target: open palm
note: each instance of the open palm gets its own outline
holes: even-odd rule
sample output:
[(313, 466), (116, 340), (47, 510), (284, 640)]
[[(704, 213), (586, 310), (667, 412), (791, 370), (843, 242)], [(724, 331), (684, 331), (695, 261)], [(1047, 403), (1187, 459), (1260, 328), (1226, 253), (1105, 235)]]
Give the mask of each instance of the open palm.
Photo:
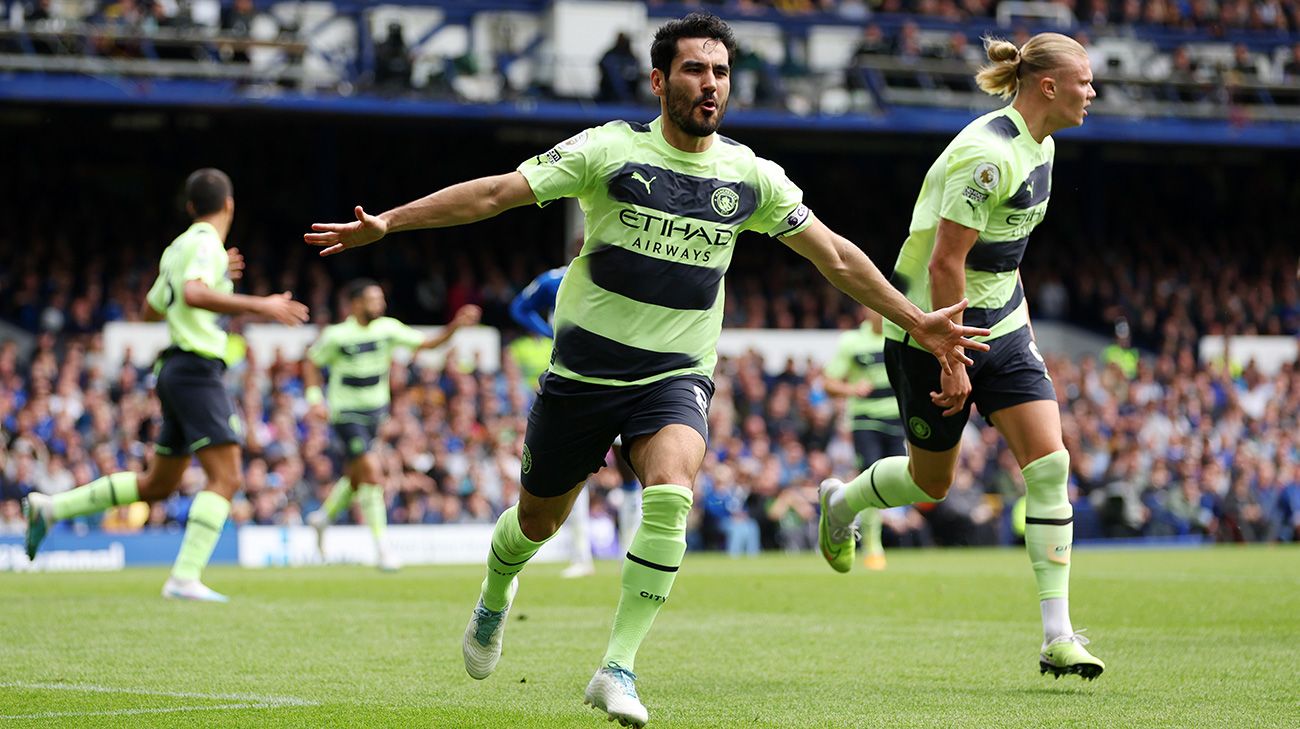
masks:
[(382, 218), (368, 214), (359, 204), (354, 210), (356, 220), (348, 223), (314, 223), (311, 227), (314, 232), (305, 234), (304, 241), (310, 244), (325, 247), (319, 254), (323, 256), (334, 255), (348, 249), (369, 245), (383, 238), (387, 231), (387, 224)]
[(964, 353), (964, 349), (987, 351), (990, 345), (972, 340), (972, 336), (989, 336), (990, 330), (957, 324), (952, 321), (952, 316), (964, 310), (968, 304), (968, 300), (964, 300), (924, 315), (920, 321), (909, 333), (915, 341), (938, 358), (945, 373), (951, 372), (952, 365), (958, 363), (972, 365), (973, 361)]

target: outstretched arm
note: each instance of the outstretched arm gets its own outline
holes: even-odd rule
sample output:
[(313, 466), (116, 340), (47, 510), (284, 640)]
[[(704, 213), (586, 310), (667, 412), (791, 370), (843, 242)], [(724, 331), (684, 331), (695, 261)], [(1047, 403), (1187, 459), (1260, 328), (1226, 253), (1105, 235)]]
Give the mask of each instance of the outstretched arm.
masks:
[(458, 309), (453, 318), (438, 334), (424, 341), (418, 346), (417, 350), (433, 349), (441, 346), (451, 339), (457, 330), (465, 326), (472, 326), (478, 323), (481, 317), (481, 308), (475, 305), (465, 305)]
[(312, 232), (304, 235), (306, 243), (325, 247), (320, 255), (325, 256), (337, 254), (347, 249), (375, 243), (389, 233), (420, 229), (457, 226), (491, 218), (509, 209), (536, 202), (536, 198), (529, 184), (522, 174), (516, 171), (500, 175), (480, 178), (447, 187), (427, 196), (377, 215), (370, 215), (359, 205), (353, 210), (357, 220), (347, 223), (313, 223)]
[(867, 397), (872, 392), (873, 388), (871, 384), (865, 380), (857, 383), (851, 383), (845, 380), (828, 377), (823, 377), (823, 384), (825, 391), (833, 397)]
[(306, 306), (292, 299), (290, 292), (265, 296), (253, 296), (218, 292), (199, 279), (193, 279), (185, 282), (183, 290), (184, 301), (189, 306), (206, 310), (221, 314), (251, 314), (290, 326), (296, 326), (307, 321), (309, 312)]
[(856, 245), (833, 232), (819, 220), (815, 220), (805, 231), (780, 239), (788, 246), (812, 262), (832, 284), (859, 302), (879, 312), (909, 333), (914, 340), (937, 357), (945, 371), (950, 371), (952, 363), (972, 363), (960, 348), (970, 348), (983, 351), (989, 346), (973, 341), (968, 337), (989, 335), (988, 330), (954, 324), (952, 317), (966, 307), (965, 299), (935, 312), (924, 313), (889, 283), (870, 259)]

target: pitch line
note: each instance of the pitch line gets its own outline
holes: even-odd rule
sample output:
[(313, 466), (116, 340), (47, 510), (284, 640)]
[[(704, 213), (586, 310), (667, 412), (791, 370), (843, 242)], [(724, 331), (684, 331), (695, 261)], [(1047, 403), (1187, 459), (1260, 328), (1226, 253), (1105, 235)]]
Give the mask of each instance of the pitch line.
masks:
[(271, 709), (319, 705), (313, 702), (291, 697), (263, 696), (250, 694), (185, 692), (78, 684), (23, 682), (0, 683), (0, 688), (11, 688), (35, 690), (56, 690), (89, 693), (106, 693), (193, 699), (232, 700), (240, 702), (213, 705), (125, 709), (94, 711), (42, 712), (37, 713), (0, 715), (0, 720), (43, 719), (82, 716), (122, 716), (218, 710), (251, 709)]

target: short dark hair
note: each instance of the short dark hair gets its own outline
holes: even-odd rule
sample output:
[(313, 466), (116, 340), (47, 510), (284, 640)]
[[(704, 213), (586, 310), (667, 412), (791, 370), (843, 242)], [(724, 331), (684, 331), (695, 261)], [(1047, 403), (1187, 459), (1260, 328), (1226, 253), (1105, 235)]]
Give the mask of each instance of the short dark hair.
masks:
[(194, 217), (203, 217), (220, 211), (224, 206), (227, 198), (233, 197), (233, 186), (228, 176), (217, 168), (203, 168), (192, 173), (187, 179), (185, 185), (185, 197)]
[(345, 289), (345, 294), (349, 301), (354, 301), (362, 297), (367, 289), (373, 286), (381, 286), (375, 279), (364, 278), (351, 281)]
[(652, 67), (661, 71), (665, 76), (669, 74), (672, 62), (677, 54), (679, 40), (685, 38), (704, 38), (719, 40), (727, 48), (729, 64), (737, 56), (737, 45), (733, 32), (726, 22), (711, 14), (695, 12), (682, 18), (667, 22), (656, 31), (651, 48)]

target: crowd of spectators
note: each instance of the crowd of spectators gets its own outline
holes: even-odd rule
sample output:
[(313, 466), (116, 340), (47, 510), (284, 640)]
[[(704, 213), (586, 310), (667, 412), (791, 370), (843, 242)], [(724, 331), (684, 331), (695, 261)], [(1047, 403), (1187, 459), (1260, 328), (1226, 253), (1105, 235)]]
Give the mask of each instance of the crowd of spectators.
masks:
[[(1191, 238), (1169, 233), (1097, 251), (1098, 255), (1077, 258), (1069, 246), (1037, 246), (1026, 255), (1022, 272), (1035, 318), (1071, 322), (1108, 336), (1121, 318), (1131, 324), (1133, 344), (1144, 350), (1174, 356), (1195, 346), (1201, 335), (1300, 335), (1300, 284), (1296, 277), (1296, 255), (1286, 244), (1261, 243), (1256, 257), (1244, 256), (1243, 237)], [(12, 249), (0, 255), (0, 317), (28, 332), (85, 337), (113, 321), (138, 321), (145, 292), (153, 280), (156, 261), (130, 251), (116, 251), (110, 270), (108, 257), (95, 252), (83, 259), (70, 250), (59, 257), (57, 242), (37, 249)], [(482, 306), (484, 323), (514, 333), (508, 310), (510, 300), (544, 265), (519, 256), (504, 257), (496, 246), (481, 246), (475, 251), (446, 252), (431, 248), (413, 248), (414, 259), (379, 276), (389, 283), (392, 313), (415, 323), (441, 323), (463, 304)], [(725, 292), (724, 326), (740, 328), (842, 329), (851, 323), (852, 302), (805, 266), (769, 266), (763, 255), (739, 248)], [(339, 283), (322, 262), (292, 248), (287, 263), (272, 270), (254, 258), (248, 266), (245, 288), (256, 295), (289, 290), (310, 306), (315, 324), (329, 324), (340, 310)]]
[[(1099, 27), (1160, 26), (1193, 30), (1249, 29), (1255, 30), (1300, 31), (1300, 3), (1291, 0), (1196, 0), (1189, 2), (1173, 2), (1169, 0), (1049, 0), (1049, 4), (1058, 5), (1078, 24)], [(864, 20), (878, 14), (908, 14), (954, 22), (961, 22), (994, 17), (999, 4), (998, 0), (670, 0), (671, 4), (699, 7), (718, 12), (743, 15), (771, 12), (797, 16), (834, 15), (855, 20)], [(650, 5), (662, 5), (670, 3), (651, 0)]]
[[(1191, 535), (1223, 541), (1295, 540), (1300, 516), (1300, 373), (1293, 364), (1268, 377), (1252, 365), (1239, 372), (1198, 362), (1186, 352), (1143, 359), (1130, 378), (1119, 364), (1049, 358), (1072, 459), (1071, 493), (1079, 538)], [(719, 363), (711, 415), (711, 446), (699, 480), (689, 539), (694, 547), (746, 554), (765, 548), (807, 550), (816, 544), (816, 485), (826, 476), (852, 476), (854, 456), (839, 402), (827, 396), (816, 364), (772, 374), (756, 353)], [(0, 531), (21, 533), (17, 499), (31, 489), (55, 494), (112, 471), (144, 466), (160, 419), (150, 370), (105, 361), (98, 335), (57, 337), (46, 333), (30, 362), (20, 362), (12, 342), (0, 347)], [(380, 431), (390, 518), (395, 524), (491, 523), (518, 495), (519, 457), (533, 387), (508, 355), (499, 373), (395, 366), (393, 416)], [(327, 424), (304, 402), (299, 361), (243, 361), (229, 377), (246, 426), (245, 489), (231, 513), (235, 524), (296, 524), (324, 498), (340, 471)], [(886, 513), (886, 541), (896, 545), (1010, 543), (1017, 538), (1009, 517), (1024, 488), (1015, 461), (996, 433), (975, 417), (964, 436), (960, 471), (948, 500), (923, 511), (909, 507)], [(77, 523), (115, 531), (177, 528), (202, 480), (201, 470), (193, 468), (181, 493), (153, 507), (127, 507)], [(609, 467), (594, 477), (593, 533), (611, 539), (622, 478)]]
[[(1061, 13), (1036, 16), (1038, 22), (1059, 28), (1061, 19), (1086, 47), (1097, 38), (1131, 38), (1163, 28), (1192, 31), (1200, 45), (1235, 31), (1254, 31), (1253, 48), (1237, 41), (1230, 55), (1194, 45), (1170, 46), (1162, 40), (1159, 50), (1133, 47), (1141, 67), (1124, 66), (1110, 56), (1100, 59), (1099, 77), (1122, 75), (1130, 80), (1120, 90), (1127, 101), (1296, 104), (1300, 95), (1254, 88), (1258, 85), (1287, 87), (1300, 82), (1300, 0), (1055, 0)], [(863, 24), (863, 39), (845, 59), (844, 87), (873, 91), (879, 105), (882, 86), (973, 91), (969, 74), (958, 68), (951, 74), (870, 70), (872, 57), (886, 56), (901, 60), (942, 59), (981, 63), (977, 39), (994, 19), (998, 4), (995, 0), (693, 0), (672, 7), (700, 7), (740, 19), (773, 13), (827, 18), (828, 22), (856, 21)], [(225, 39), (257, 37), (264, 41), (297, 41), (300, 29), (292, 13), (274, 13), (253, 0), (194, 3), (165, 0), (115, 0), (111, 2), (51, 4), (50, 0), (14, 0), (12, 18), (21, 18), (23, 27), (36, 28), (59, 20), (57, 12), (76, 8), (75, 17), (93, 25), (148, 37), (157, 33), (218, 32)], [(521, 89), (515, 88), (508, 67), (527, 54), (509, 31), (498, 32), (486, 57), (470, 53), (438, 59), (432, 66), (419, 63), (424, 52), (411, 46), (402, 23), (391, 19), (384, 27), (370, 27), (371, 55), (356, 64), (357, 76), (338, 88), (367, 87), (380, 94), (405, 95), (420, 89), (435, 96), (458, 96), (453, 80), (466, 73), (499, 76), (501, 97), (549, 94), (544, 71)], [(88, 42), (36, 38), (27, 47), (0, 39), (15, 51), (209, 60), (214, 52), (224, 61), (248, 62), (248, 48), (236, 45), (184, 44), (174, 40), (146, 45), (139, 38), (108, 40), (90, 36)], [(736, 102), (760, 107), (798, 105), (791, 98), (786, 78), (809, 76), (808, 50), (799, 42), (786, 43), (787, 58), (770, 59), (742, 42), (741, 57), (734, 60), (738, 73), (757, 89), (737, 95)], [(597, 101), (633, 102), (646, 99), (645, 68), (632, 51), (628, 34), (623, 34), (598, 62), (600, 81), (593, 93)], [(1004, 29), (1020, 44), (1030, 35), (1023, 26)], [(944, 21), (946, 30), (920, 28), (929, 21)], [(284, 46), (290, 57), (301, 59), (301, 47)], [(1102, 101), (1107, 101), (1107, 85), (1098, 83)]]

